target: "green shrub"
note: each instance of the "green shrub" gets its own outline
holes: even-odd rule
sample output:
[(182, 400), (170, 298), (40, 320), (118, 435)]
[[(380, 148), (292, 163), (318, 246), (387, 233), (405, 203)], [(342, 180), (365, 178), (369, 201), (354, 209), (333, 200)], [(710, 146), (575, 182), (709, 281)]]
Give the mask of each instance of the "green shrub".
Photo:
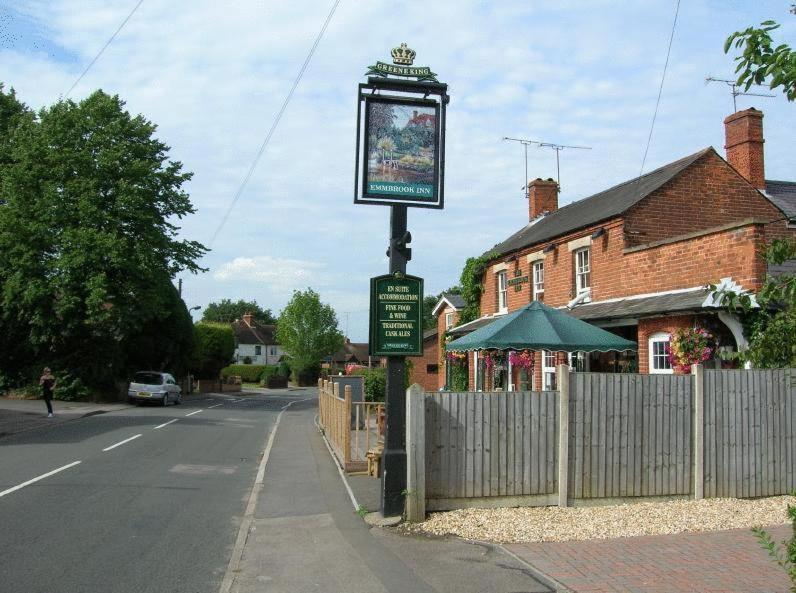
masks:
[(270, 378), (278, 375), (279, 367), (275, 365), (263, 365), (263, 369), (260, 375), (259, 380), (261, 385), (265, 386)]
[(381, 402), (385, 401), (386, 389), (386, 369), (381, 367), (373, 368), (368, 368), (364, 367), (354, 370), (353, 375), (364, 376), (364, 383), (365, 401), (372, 401)]
[(82, 382), (80, 378), (74, 377), (70, 375), (66, 375), (57, 379), (56, 386), (53, 392), (54, 399), (66, 401), (82, 401), (89, 400), (92, 394), (91, 390)]
[[(792, 524), (793, 535), (790, 540), (783, 540), (780, 546), (773, 540), (772, 536), (761, 527), (756, 527), (752, 529), (762, 546), (776, 563), (787, 573), (791, 583), (790, 591), (796, 593), (796, 506), (787, 505), (787, 514)], [(796, 491), (792, 493), (796, 497)]]
[(260, 381), (262, 373), (268, 365), (238, 364), (233, 364), (221, 369), (221, 375), (223, 379), (235, 375), (241, 377), (242, 382), (249, 383), (256, 383)]
[(278, 375), (282, 377), (289, 378), (291, 373), (290, 365), (287, 361), (283, 360), (278, 363)]

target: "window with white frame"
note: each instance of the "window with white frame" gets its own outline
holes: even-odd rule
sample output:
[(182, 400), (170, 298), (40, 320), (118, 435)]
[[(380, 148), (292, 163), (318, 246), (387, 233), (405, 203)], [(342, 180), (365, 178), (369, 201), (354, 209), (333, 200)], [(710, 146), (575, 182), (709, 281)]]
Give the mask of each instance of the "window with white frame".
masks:
[(670, 334), (661, 332), (652, 335), (649, 339), (649, 372), (652, 374), (672, 374), (672, 370), (668, 354), (670, 342)]
[(575, 260), (576, 290), (578, 294), (590, 291), (590, 250), (586, 248), (575, 251)]
[(507, 297), (508, 293), (507, 286), (507, 271), (503, 270), (497, 274), (498, 280), (498, 312), (506, 312), (508, 307), (507, 302)]
[(255, 354), (256, 356), (260, 356), (262, 352), (261, 347), (260, 345), (256, 345), (255, 348)]
[(569, 366), (571, 371), (576, 372), (588, 372), (588, 356), (586, 352), (582, 351), (568, 353)]
[(450, 329), (454, 324), (454, 313), (452, 312), (447, 312), (445, 315), (445, 326), (446, 330)]
[(544, 291), (544, 262), (540, 260), (533, 263), (533, 292), (532, 290), (533, 300), (539, 301), (543, 301)]
[(277, 349), (275, 346), (271, 346), (269, 350), (270, 350), (269, 354), (274, 357), (277, 353)]
[(556, 353), (551, 351), (543, 351), (542, 362), (542, 376), (543, 390), (556, 390)]

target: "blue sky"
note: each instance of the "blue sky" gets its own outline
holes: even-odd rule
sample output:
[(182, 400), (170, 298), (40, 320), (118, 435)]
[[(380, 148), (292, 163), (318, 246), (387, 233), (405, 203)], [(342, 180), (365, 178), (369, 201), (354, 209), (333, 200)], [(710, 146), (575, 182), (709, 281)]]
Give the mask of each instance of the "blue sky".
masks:
[[(451, 1), (343, 0), (250, 182), (203, 263), (208, 273), (183, 276), (186, 304), (199, 307), (222, 298), (250, 298), (278, 313), (294, 290), (312, 286), (337, 311), (341, 327), (355, 341), (367, 341), (368, 278), (386, 272), (388, 207), (353, 205), (356, 86), (371, 63), (390, 60), (390, 49), (405, 41), (418, 53), (414, 65), (430, 66), (449, 87), (445, 210), (409, 209), (413, 256), (407, 271), (424, 278), (427, 292), (435, 293), (457, 283), (465, 258), (480, 254), (527, 223), (527, 206), (523, 198), (524, 159), (521, 145), (502, 141), (504, 135), (593, 148), (561, 152), (562, 205), (639, 175), (674, 14), (675, 1)], [(79, 99), (98, 88), (121, 95), (132, 113), (141, 113), (158, 125), (157, 135), (171, 147), (171, 156), (196, 174), (187, 188), (199, 213), (181, 222), (184, 237), (209, 243), (261, 144), (333, 1), (325, 0), (215, 2), (202, 0), (186, 3), (147, 0), (69, 97)], [(722, 49), (727, 34), (771, 18), (784, 24), (777, 37), (793, 45), (796, 40), (796, 16), (788, 14), (789, 1), (682, 1), (666, 82), (645, 172), (712, 144), (723, 155), (723, 119), (733, 111), (731, 97), (724, 85), (704, 83), (707, 75), (730, 79), (735, 66)], [(33, 108), (51, 104), (63, 95), (137, 2), (133, 0), (13, 1), (0, 8), (0, 79)], [(766, 174), (771, 179), (796, 179), (793, 137), (796, 108), (778, 92), (776, 98), (739, 97), (739, 109), (754, 106), (765, 112)], [(555, 177), (555, 152), (530, 148), (528, 177)]]

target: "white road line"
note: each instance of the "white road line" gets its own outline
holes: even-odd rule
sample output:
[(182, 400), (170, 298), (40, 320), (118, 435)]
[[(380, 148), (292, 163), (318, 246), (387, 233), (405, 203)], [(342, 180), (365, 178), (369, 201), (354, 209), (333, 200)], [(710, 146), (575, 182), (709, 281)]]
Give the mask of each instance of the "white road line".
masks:
[(155, 427), (153, 428), (155, 429), (159, 429), (173, 423), (178, 421), (180, 419), (174, 419), (169, 421)]
[(203, 411), (203, 410), (200, 409), (193, 412), (189, 413), (185, 415), (186, 417), (191, 416), (195, 414), (197, 414)]
[(248, 502), (227, 569), (222, 581), (219, 593), (230, 593), (235, 581), (235, 575), (238, 571), (245, 544), (251, 529), (258, 496), (263, 484), (265, 470), (281, 419), (287, 409), (295, 403), (306, 401), (311, 398), (293, 401), (283, 406), (270, 433)]
[(136, 439), (142, 436), (142, 434), (138, 434), (134, 436), (119, 442), (106, 448), (101, 451), (106, 452), (124, 444)]
[(60, 472), (77, 465), (81, 463), (81, 461), (76, 461), (56, 469), (32, 479), (13, 487), (0, 492), (0, 497), (4, 496), (27, 486), (53, 475)]
[(353, 506), (355, 512), (359, 511), (360, 506), (353, 492), (345, 475), (345, 473), (340, 463), (332, 450), (325, 433), (321, 430), (317, 420), (317, 415), (315, 419), (315, 424), (319, 431), (332, 459), (336, 466), (339, 474), (343, 482)]
[(209, 406), (208, 409), (209, 409), (221, 406), (222, 405), (224, 404), (215, 404), (217, 405)]

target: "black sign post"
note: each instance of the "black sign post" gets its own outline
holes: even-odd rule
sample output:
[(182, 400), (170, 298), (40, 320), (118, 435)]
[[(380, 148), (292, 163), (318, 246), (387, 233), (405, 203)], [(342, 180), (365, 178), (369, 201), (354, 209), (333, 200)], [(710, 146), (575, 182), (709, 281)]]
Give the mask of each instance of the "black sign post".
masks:
[[(370, 355), (387, 357), (386, 390), (386, 433), (381, 468), (381, 512), (386, 518), (403, 515), (406, 484), (406, 414), (404, 381), (407, 355), (422, 355), (422, 279), (406, 276), (407, 261), (411, 260), (411, 235), (407, 229), (407, 207), (443, 209), (444, 205), (445, 120), (448, 97), (446, 84), (437, 82), (435, 74), (427, 67), (412, 67), (415, 52), (403, 44), (392, 50), (393, 66), (379, 62), (369, 69), (368, 83), (359, 85), (357, 117), (357, 147), (354, 204), (390, 205), (389, 275), (372, 279), (371, 326)], [(374, 289), (380, 286), (388, 288), (383, 294)], [(411, 296), (391, 298), (390, 294)]]

